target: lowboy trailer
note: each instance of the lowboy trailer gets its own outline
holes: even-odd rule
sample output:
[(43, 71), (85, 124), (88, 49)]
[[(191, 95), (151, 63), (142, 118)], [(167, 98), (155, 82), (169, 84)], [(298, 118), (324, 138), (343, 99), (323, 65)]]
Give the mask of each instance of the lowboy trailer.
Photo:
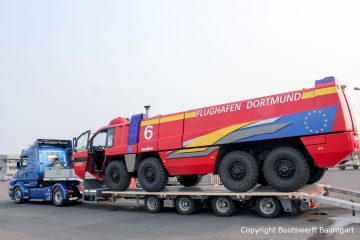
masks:
[(336, 197), (329, 196), (333, 193), (336, 193), (356, 197), (360, 197), (360, 192), (346, 189), (338, 188), (320, 184), (316, 184), (308, 185), (294, 192), (279, 192), (270, 187), (262, 186), (257, 186), (250, 191), (241, 193), (232, 192), (221, 186), (216, 186), (208, 184), (195, 187), (167, 186), (162, 192), (147, 192), (140, 188), (130, 188), (124, 191), (111, 191), (96, 180), (84, 180), (82, 202), (90, 204), (99, 204), (111, 206), (143, 207), (148, 213), (159, 213), (166, 207), (175, 207), (178, 213), (184, 215), (189, 215), (193, 214), (202, 207), (207, 207), (211, 208), (215, 215), (226, 217), (233, 215), (238, 209), (245, 208), (255, 208), (258, 215), (265, 218), (273, 218), (277, 217), (283, 212), (288, 213), (292, 215), (312, 209), (316, 208), (321, 204), (325, 204), (337, 207), (351, 210), (354, 216), (356, 211), (360, 211), (360, 203), (357, 203), (352, 200), (349, 201)]

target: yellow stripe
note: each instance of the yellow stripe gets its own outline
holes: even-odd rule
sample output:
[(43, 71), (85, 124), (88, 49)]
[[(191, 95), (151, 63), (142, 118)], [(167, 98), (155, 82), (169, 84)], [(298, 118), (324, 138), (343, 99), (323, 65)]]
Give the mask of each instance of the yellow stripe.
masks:
[(169, 116), (168, 116), (160, 118), (152, 119), (148, 120), (144, 120), (141, 122), (141, 126), (144, 126), (156, 124), (169, 122), (179, 120), (196, 117), (196, 112), (186, 112), (188, 113), (183, 114), (185, 113)]
[(160, 123), (163, 123), (173, 121), (180, 120), (184, 119), (184, 114), (177, 114), (179, 115), (175, 115), (166, 117), (160, 118)]
[(149, 125), (158, 124), (160, 119), (158, 118), (156, 119), (144, 120), (141, 122), (141, 126), (145, 126)]
[(196, 116), (196, 112), (188, 112), (186, 113), (185, 114), (185, 119), (190, 118), (192, 118)]
[(208, 147), (203, 147), (201, 148), (195, 148), (180, 150), (176, 152), (181, 153), (187, 153), (196, 152), (200, 152), (204, 151), (208, 149)]
[(332, 86), (330, 87), (323, 88), (319, 89), (315, 89), (317, 90), (302, 93), (302, 99), (304, 99), (313, 98), (318, 96), (330, 94), (337, 93), (338, 91), (338, 87), (336, 86)]
[[(253, 123), (254, 122), (245, 122), (247, 123), (243, 123), (230, 126), (213, 132), (205, 135), (184, 147), (185, 148), (189, 148), (206, 146), (210, 146), (220, 139), (232, 132), (240, 128), (249, 124)], [(181, 153), (194, 152), (193, 149), (182, 149), (184, 150), (179, 150), (178, 153)]]

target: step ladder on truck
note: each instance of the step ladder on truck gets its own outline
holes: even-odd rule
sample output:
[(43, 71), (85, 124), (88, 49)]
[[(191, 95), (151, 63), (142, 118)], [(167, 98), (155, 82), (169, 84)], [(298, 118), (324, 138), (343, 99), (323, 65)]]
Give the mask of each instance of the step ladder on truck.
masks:
[(346, 189), (338, 188), (320, 184), (315, 184), (307, 185), (297, 191), (291, 192), (279, 192), (269, 187), (259, 185), (250, 191), (240, 193), (232, 192), (220, 185), (216, 186), (209, 184), (205, 184), (192, 187), (170, 186), (159, 192), (147, 192), (139, 188), (130, 188), (124, 191), (111, 191), (101, 182), (94, 179), (86, 179), (83, 183), (83, 191), (82, 202), (89, 204), (100, 204), (109, 206), (142, 207), (149, 213), (159, 213), (166, 207), (174, 207), (179, 214), (188, 215), (194, 214), (199, 208), (206, 207), (211, 208), (215, 215), (220, 216), (232, 216), (238, 209), (245, 208), (255, 208), (258, 215), (265, 218), (273, 218), (277, 217), (283, 212), (293, 215), (315, 208), (322, 204), (326, 204), (332, 206), (351, 210), (354, 216), (356, 211), (360, 212), (360, 204), (351, 200), (344, 200), (338, 197), (329, 196), (333, 193), (356, 197), (360, 197), (360, 192)]

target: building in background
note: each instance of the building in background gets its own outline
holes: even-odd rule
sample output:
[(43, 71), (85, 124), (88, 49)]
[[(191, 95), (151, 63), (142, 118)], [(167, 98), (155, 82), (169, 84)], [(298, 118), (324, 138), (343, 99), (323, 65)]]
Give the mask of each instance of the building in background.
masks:
[(17, 163), (20, 159), (20, 156), (18, 155), (0, 155), (0, 180), (6, 180), (11, 178), (17, 170)]

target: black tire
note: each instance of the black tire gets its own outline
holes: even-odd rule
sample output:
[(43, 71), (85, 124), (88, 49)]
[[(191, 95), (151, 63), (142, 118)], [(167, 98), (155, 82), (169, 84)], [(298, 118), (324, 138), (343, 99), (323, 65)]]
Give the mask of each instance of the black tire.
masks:
[(320, 180), (321, 180), (325, 173), (326, 169), (324, 168), (320, 168), (316, 166), (312, 166), (314, 167), (311, 167), (310, 172), (310, 176), (307, 182), (307, 184), (313, 184), (319, 181)]
[(175, 207), (178, 213), (184, 215), (190, 215), (194, 213), (195, 213), (198, 208), (198, 206), (197, 202), (193, 199), (187, 196), (178, 196), (175, 200)]
[(158, 213), (162, 211), (164, 207), (164, 203), (163, 200), (156, 196), (148, 196), (145, 198), (144, 207), (145, 205), (145, 210), (150, 213)]
[(299, 189), (305, 185), (309, 179), (310, 174), (309, 165), (307, 161), (299, 150), (293, 148), (287, 147), (279, 147), (268, 154), (264, 161), (263, 170), (264, 176), (269, 185), (275, 189), (282, 192), (286, 192), (295, 191)]
[(245, 192), (253, 188), (257, 184), (259, 175), (259, 171), (258, 164), (254, 157), (246, 152), (238, 151), (234, 151), (224, 156), (220, 163), (219, 170), (219, 175), (222, 182), (226, 188), (232, 191), (237, 192)]
[(144, 159), (140, 164), (138, 170), (138, 180), (141, 186), (145, 191), (156, 192), (160, 191), (164, 189), (168, 181), (168, 176), (167, 172), (162, 163), (160, 159), (153, 157), (149, 157), (151, 158)]
[(359, 168), (359, 166), (357, 165), (353, 165), (353, 170), (358, 170)]
[(52, 196), (52, 200), (54, 205), (60, 207), (64, 206), (66, 201), (65, 201), (63, 189), (57, 186), (53, 189)]
[(262, 171), (260, 171), (259, 174), (258, 180), (258, 184), (262, 185), (263, 186), (268, 186), (269, 185), (266, 181)]
[(339, 166), (339, 170), (345, 170), (347, 168), (344, 166)]
[(258, 197), (256, 200), (256, 210), (259, 216), (260, 216), (264, 218), (274, 218), (279, 216), (283, 209), (281, 204), (277, 197)]
[(202, 179), (202, 175), (188, 175), (186, 176), (177, 176), (177, 179), (180, 184), (186, 187), (189, 187), (197, 185)]
[(15, 187), (15, 188), (13, 192), (13, 198), (16, 204), (24, 203), (23, 193), (20, 187)]
[(215, 215), (223, 217), (227, 217), (231, 216), (235, 213), (236, 209), (236, 207), (234, 201), (229, 197), (216, 197), (212, 199), (211, 202), (212, 209)]
[(105, 172), (105, 182), (108, 187), (112, 190), (117, 191), (122, 191), (126, 190), (129, 186), (130, 185), (131, 177), (127, 170), (127, 168), (125, 162), (116, 160), (111, 162), (107, 165)]

